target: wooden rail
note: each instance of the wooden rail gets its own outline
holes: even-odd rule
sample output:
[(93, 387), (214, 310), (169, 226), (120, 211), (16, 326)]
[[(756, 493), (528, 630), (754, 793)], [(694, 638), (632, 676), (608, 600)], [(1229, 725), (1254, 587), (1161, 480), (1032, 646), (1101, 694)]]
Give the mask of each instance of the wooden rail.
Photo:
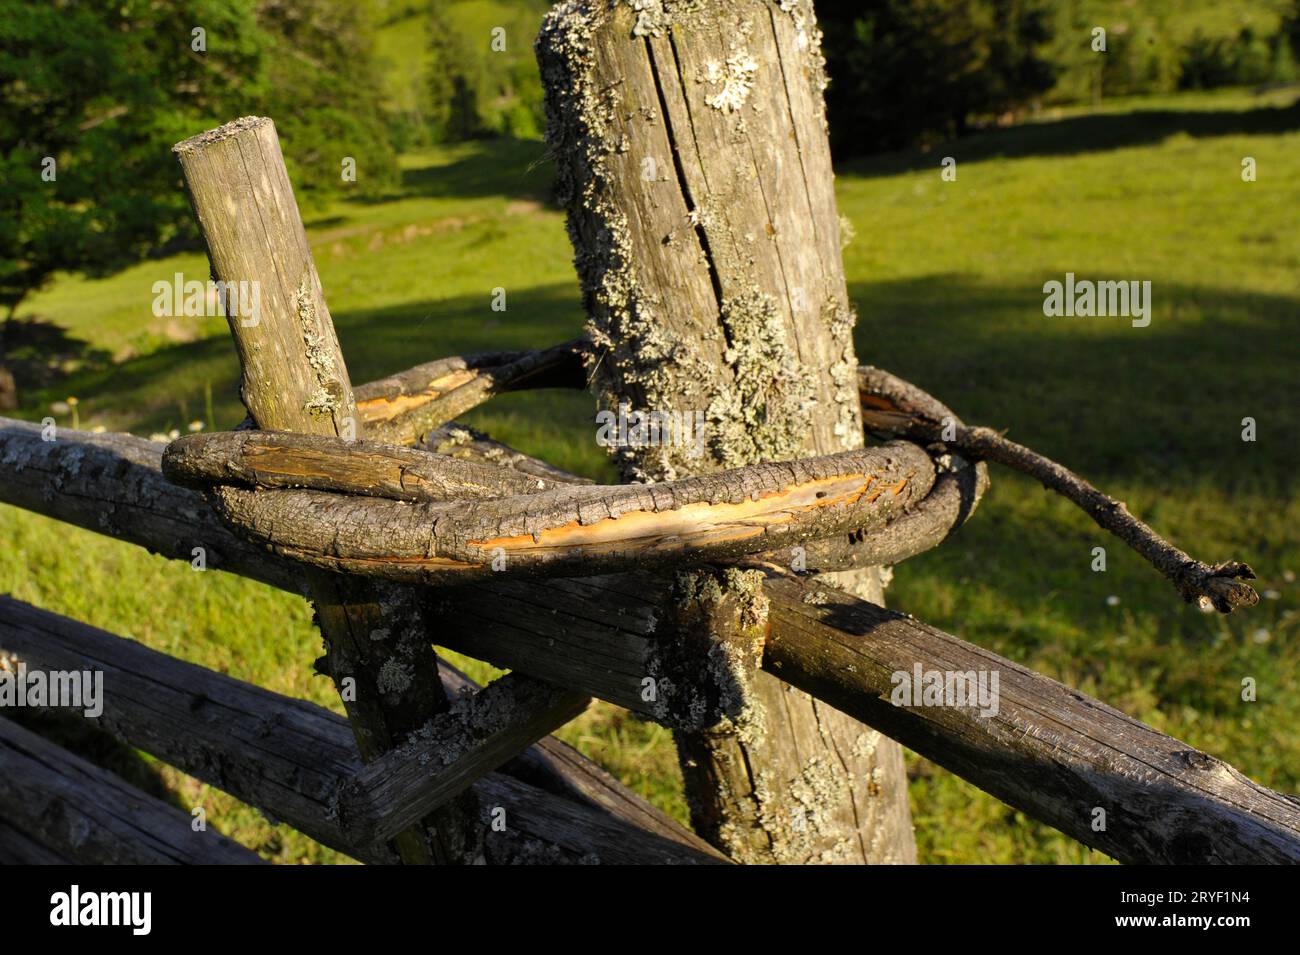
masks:
[(142, 792), (113, 774), (94, 765), (9, 720), (0, 717), (0, 808), (7, 823), (57, 854), (75, 858), (78, 862), (105, 864), (261, 864), (257, 855), (213, 830), (194, 831), (191, 816)]
[[(248, 576), (311, 598), (348, 719), (167, 657), (85, 625), (0, 597), (0, 645), (36, 666), (106, 672), (104, 728), (365, 862), (579, 861), (717, 863), (729, 860), (547, 735), (598, 695), (675, 729), (696, 830), (737, 861), (914, 859), (899, 742), (1081, 842), (1127, 862), (1300, 862), (1300, 801), (1254, 784), (1228, 765), (1063, 685), (904, 615), (887, 611), (874, 568), (934, 546), (969, 517), (987, 481), (983, 465), (938, 466), (941, 451), (1017, 460), (1143, 552), (1192, 599), (1205, 596), (1224, 612), (1254, 600), (1245, 564), (1199, 565), (1070, 472), (987, 431), (959, 426), (957, 443), (935, 436), (944, 408), (901, 443), (863, 450), (863, 404), (890, 431), (914, 394), (857, 365), (839, 242), (815, 19), (810, 4), (677, 4), (656, 11), (578, 0), (548, 14), (538, 45), (559, 179), (588, 315), (588, 338), (547, 350), (443, 359), (353, 391), (270, 119), (246, 117), (175, 146), (216, 280), (260, 285), (259, 313), (229, 315), (252, 433), (194, 437), (171, 447), (167, 482), (157, 446), (124, 435), (55, 434), (0, 418), (0, 499), (200, 566)], [(28, 861), (257, 862), (256, 856), (12, 722), (0, 720), (0, 855)], [(602, 405), (705, 413), (717, 432), (705, 446), (623, 449), (624, 488), (600, 488), (444, 424), (502, 391), (553, 384), (593, 386)], [(481, 690), (437, 660), (438, 642), (514, 671)], [(844, 571), (837, 582), (870, 602), (786, 571), (797, 546), (801, 571)], [(792, 783), (817, 762), (838, 767), (811, 795), (795, 795)], [(471, 459), (458, 464), (356, 438), (420, 445)], [(795, 813), (816, 814), (813, 832), (791, 836)], [(919, 680), (916, 699), (895, 700), (897, 686)], [(497, 550), (509, 556), (509, 574), (488, 563)]]
[(9, 821), (0, 818), (0, 865), (67, 865), (74, 864), (74, 860), (39, 841)]
[(478, 691), (454, 702), (450, 710), (438, 716), (412, 738), (371, 763), (341, 786), (335, 801), (336, 813), (354, 841), (365, 844), (392, 837), (470, 788), (476, 780), (584, 712), (590, 702), (590, 697), (516, 673), (507, 675)]
[[(226, 316), (242, 369), (241, 398), (257, 428), (357, 438), (365, 434), (346, 366), (311, 253), (272, 120), (264, 117), (245, 117), (177, 144), (174, 148), (215, 278), (234, 288), (249, 283), (261, 289), (259, 314)], [(447, 708), (433, 648), (422, 636), (426, 623), (408, 594), (388, 585), (323, 574), (309, 574), (305, 577), (327, 653), (324, 666), (339, 690), (364, 761), (378, 759)], [(472, 795), (468, 793), (394, 836), (394, 844), (406, 863), (471, 863), (481, 859), (481, 836), (474, 821), (477, 811)]]
[[(1124, 863), (1300, 863), (1300, 800), (1260, 786), (1223, 761), (1156, 730), (1087, 695), (915, 619), (828, 590), (809, 603), (807, 586), (783, 579), (767, 586), (772, 632), (765, 651), (764, 667), (858, 718), (1011, 805)], [(898, 707), (891, 703), (897, 673), (914, 677), (917, 668), (942, 674), (998, 675), (996, 713), (981, 704)]]
[[(314, 704), (289, 698), (151, 650), (137, 643), (6, 597), (0, 597), (0, 646), (32, 667), (50, 670), (90, 670), (104, 672), (103, 712), (95, 725), (267, 813), (331, 847), (368, 863), (389, 864), (398, 858), (375, 831), (392, 829), (381, 811), (355, 829), (339, 816), (340, 795), (366, 776), (346, 720)], [(548, 738), (473, 783), (481, 806), (505, 809), (506, 830), (498, 833), (483, 821), (496, 860), (529, 851), (562, 858), (598, 857), (606, 862), (724, 862), (717, 852), (559, 741)], [(449, 667), (443, 677), (450, 694), (460, 699), (478, 687)], [(18, 854), (23, 845), (0, 830), (0, 855), (8, 842)], [(12, 818), (10, 804), (0, 798), (0, 815)]]

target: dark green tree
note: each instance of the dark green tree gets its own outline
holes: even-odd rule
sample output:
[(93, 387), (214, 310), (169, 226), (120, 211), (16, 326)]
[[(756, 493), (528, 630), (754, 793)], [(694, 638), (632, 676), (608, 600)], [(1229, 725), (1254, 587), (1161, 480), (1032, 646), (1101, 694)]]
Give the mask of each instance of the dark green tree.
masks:
[(859, 3), (817, 5), (831, 85), (827, 93), (833, 147), (842, 155), (902, 147), (964, 132), (972, 120), (1018, 109), (1053, 86), (1056, 71), (1042, 53), (1051, 36), (1051, 20), (1046, 0), (865, 0)]
[(479, 111), (478, 86), (474, 59), (469, 48), (469, 39), (456, 30), (448, 16), (449, 0), (431, 0), (428, 31), (430, 47), (428, 70), (428, 85), (430, 97), (430, 123), (435, 141), (452, 142), (478, 138), (484, 131)]
[(1280, 31), (1282, 36), (1289, 44), (1292, 55), (1296, 60), (1300, 60), (1300, 0), (1292, 0), (1291, 5), (1284, 15)]
[(542, 88), (532, 46), (548, 4), (545, 0), (518, 0), (509, 6), (493, 7), (492, 19), (486, 21), (469, 3), (457, 11), (456, 0), (431, 0), (428, 22), (429, 50), (426, 87), (429, 99), (430, 133), (434, 141), (454, 142), (490, 136), (538, 137), (545, 125)]
[[(241, 31), (241, 21), (253, 12), (247, 3), (192, 2), (181, 5), (128, 0), (112, 4), (89, 4), (55, 0), (0, 0), (0, 219), (0, 306), (6, 311), (0, 329), (0, 405), (13, 407), (17, 392), (5, 360), (5, 334), (20, 303), (58, 270), (100, 274), (136, 259), (185, 228), (185, 202), (169, 146), (193, 130), (191, 116), (209, 114), (237, 88), (235, 77), (258, 61), (258, 44)], [(236, 38), (220, 72), (193, 49), (193, 29), (201, 23), (209, 33), (225, 33)]]
[[(300, 200), (311, 206), (340, 193), (383, 194), (396, 182), (398, 170), (382, 104), (383, 96), (371, 38), (372, 25), (360, 6), (348, 0), (257, 0), (257, 26), (266, 34), (265, 85), (252, 93), (259, 104), (255, 111), (271, 116), (284, 143), (287, 164)], [(357, 177), (353, 183), (342, 178), (342, 162), (345, 157), (356, 159)]]
[(307, 200), (349, 189), (341, 175), (341, 158), (352, 154), (359, 169), (357, 188), (378, 190), (395, 177), (395, 161), (388, 146), (369, 65), (365, 26), (345, 0), (117, 0), (113, 3), (88, 3), (75, 0), (0, 0), (0, 310), (0, 408), (16, 404), (16, 388), (6, 358), (6, 334), (20, 304), (58, 270), (100, 276), (194, 232), (170, 145), (201, 130), (247, 113), (266, 113), (277, 120), (297, 187)]

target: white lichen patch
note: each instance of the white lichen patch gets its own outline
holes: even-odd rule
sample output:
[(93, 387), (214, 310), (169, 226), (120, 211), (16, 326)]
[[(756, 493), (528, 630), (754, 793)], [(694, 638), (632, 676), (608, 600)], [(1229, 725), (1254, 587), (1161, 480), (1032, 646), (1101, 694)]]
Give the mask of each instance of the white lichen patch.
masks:
[(636, 15), (635, 24), (633, 28), (633, 35), (639, 37), (655, 37), (663, 35), (670, 27), (672, 22), (671, 15), (665, 10), (663, 0), (630, 0), (630, 4)]
[(794, 779), (773, 780), (771, 771), (761, 771), (755, 780), (754, 797), (758, 825), (770, 841), (769, 856), (760, 856), (743, 861), (774, 861), (787, 864), (818, 863), (825, 864), (854, 861), (857, 845), (851, 834), (842, 834), (828, 809), (841, 804), (850, 780), (839, 762), (825, 754), (818, 754), (808, 759)]
[(812, 430), (811, 413), (815, 401), (814, 382), (804, 374), (795, 351), (790, 344), (774, 297), (754, 287), (746, 295), (724, 301), (721, 315), (729, 344), (723, 357), (733, 372), (731, 386), (716, 393), (706, 414), (715, 424), (715, 453), (726, 467), (738, 467), (762, 461), (788, 460), (802, 455)]
[(832, 430), (842, 448), (849, 449), (860, 447), (862, 442), (861, 406), (857, 388), (857, 359), (852, 336), (856, 316), (851, 307), (841, 304), (833, 297), (824, 307), (823, 318), (828, 327), (836, 357), (828, 372), (833, 390), (832, 397), (837, 409), (837, 418)]
[(657, 690), (652, 712), (657, 721), (677, 729), (706, 730), (710, 733), (733, 734), (751, 745), (757, 745), (765, 731), (765, 714), (753, 691), (753, 681), (760, 668), (767, 629), (768, 600), (762, 591), (762, 573), (729, 568), (722, 570), (702, 569), (681, 572), (675, 577), (669, 603), (672, 612), (662, 630), (656, 628), (652, 651), (646, 663)]
[(703, 81), (708, 85), (722, 87), (716, 92), (704, 101), (713, 108), (729, 114), (740, 111), (746, 103), (754, 87), (755, 75), (758, 70), (758, 63), (748, 51), (739, 50), (730, 54), (724, 65), (710, 60), (703, 70)]
[(338, 400), (323, 387), (318, 387), (308, 398), (304, 404), (304, 410), (313, 417), (330, 417), (339, 407)]
[(384, 697), (400, 697), (411, 685), (413, 681), (413, 674), (408, 666), (397, 660), (389, 658), (381, 667), (377, 679), (377, 688)]
[(320, 379), (337, 375), (333, 352), (321, 329), (310, 272), (305, 270), (295, 296), (295, 307), (309, 363)]
[(304, 410), (313, 417), (331, 417), (342, 408), (340, 397), (344, 390), (339, 376), (332, 337), (325, 334), (317, 307), (314, 286), (310, 268), (302, 275), (295, 297), (295, 309), (305, 349), (305, 355), (318, 385), (304, 404)]
[(871, 729), (866, 729), (854, 741), (851, 752), (854, 757), (867, 761), (873, 757), (882, 738), (882, 734), (878, 731)]

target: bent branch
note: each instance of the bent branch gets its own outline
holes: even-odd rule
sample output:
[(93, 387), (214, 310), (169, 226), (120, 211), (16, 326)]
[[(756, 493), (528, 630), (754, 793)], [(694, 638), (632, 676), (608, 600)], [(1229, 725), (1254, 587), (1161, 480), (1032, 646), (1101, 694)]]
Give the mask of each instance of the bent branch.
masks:
[(451, 357), (430, 363), (357, 389), (358, 408), (368, 435), (378, 440), (405, 445), (418, 444), (428, 433), (487, 401), (494, 395), (516, 390), (555, 387), (565, 388), (584, 387), (583, 352), (588, 343), (579, 338), (544, 350)]
[(698, 561), (727, 560), (819, 538), (879, 527), (927, 495), (935, 479), (929, 455), (910, 442), (893, 442), (882, 447), (781, 464), (766, 464), (664, 484), (571, 487), (495, 499), (416, 503), (310, 490), (250, 490), (221, 485), (210, 495), (216, 511), (242, 533), (279, 554), (326, 569), (404, 581), (459, 583), (496, 572), (511, 575), (584, 576), (690, 559)]
[(991, 460), (1032, 477), (1077, 505), (1103, 528), (1127, 544), (1174, 584), (1186, 601), (1208, 605), (1223, 613), (1258, 604), (1259, 596), (1244, 580), (1257, 576), (1246, 563), (1230, 561), (1212, 565), (1200, 562), (1164, 539), (1153, 528), (1131, 514), (1124, 503), (1110, 497), (1062, 465), (985, 427), (967, 427), (918, 387), (878, 368), (863, 366), (858, 372), (865, 427), (880, 433), (906, 436), (915, 440), (941, 443), (978, 460)]

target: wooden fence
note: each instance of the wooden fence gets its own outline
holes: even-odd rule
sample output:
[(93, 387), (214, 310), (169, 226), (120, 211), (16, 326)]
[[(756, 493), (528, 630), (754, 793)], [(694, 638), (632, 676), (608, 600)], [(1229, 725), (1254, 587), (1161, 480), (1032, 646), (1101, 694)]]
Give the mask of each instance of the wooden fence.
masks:
[[(309, 597), (327, 648), (317, 666), (339, 685), (347, 720), (7, 597), (0, 599), (0, 650), (33, 669), (104, 672), (103, 729), (363, 863), (908, 861), (914, 857), (899, 742), (1078, 841), (1125, 862), (1300, 862), (1300, 804), (1095, 699), (883, 605), (875, 570), (937, 545), (969, 519), (988, 483), (984, 463), (904, 430), (955, 414), (875, 369), (856, 369), (822, 112), (816, 30), (810, 4), (749, 1), (670, 14), (599, 2), (560, 4), (539, 40), (555, 152), (589, 316), (588, 337), (547, 350), (450, 357), (354, 389), (329, 315), (271, 120), (242, 118), (175, 147), (217, 280), (260, 283), (260, 315), (230, 315), (249, 420), (238, 431), (159, 445), (123, 434), (86, 434), (0, 419), (0, 500), (187, 562), (202, 547), (208, 566)], [(23, 862), (250, 862), (257, 856), (29, 731), (0, 718), (0, 857)], [(698, 409), (719, 432), (702, 460), (657, 448), (624, 451), (625, 485), (600, 488), (456, 424), (454, 418), (504, 390), (592, 385), (605, 407)], [(550, 734), (580, 713), (595, 696), (675, 729), (697, 831), (668, 818)], [(893, 705), (898, 673), (998, 674), (998, 704)], [(481, 689), (436, 657), (434, 642), (512, 672)], [(863, 412), (896, 440), (863, 449)]]

